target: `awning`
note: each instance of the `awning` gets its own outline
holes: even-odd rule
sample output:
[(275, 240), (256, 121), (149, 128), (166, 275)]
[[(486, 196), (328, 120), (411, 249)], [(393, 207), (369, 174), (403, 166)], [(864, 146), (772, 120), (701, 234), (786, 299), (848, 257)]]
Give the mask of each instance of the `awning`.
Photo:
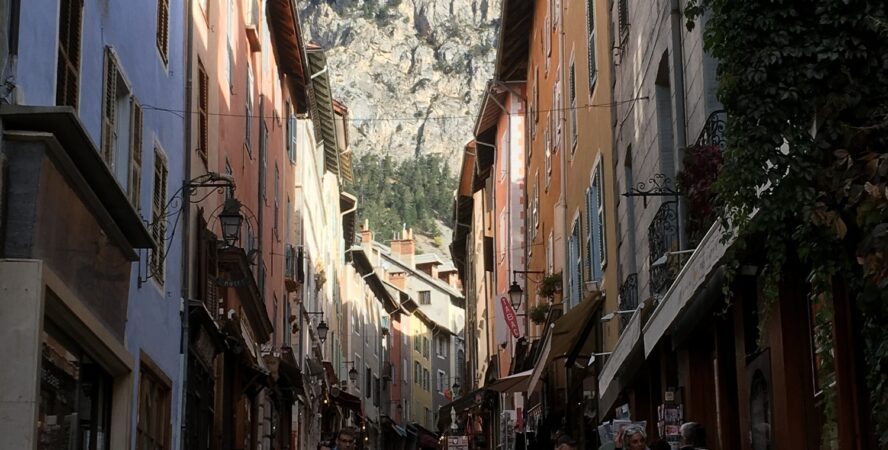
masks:
[(640, 365), (643, 360), (643, 347), (641, 339), (641, 310), (637, 310), (633, 315), (621, 334), (613, 351), (605, 363), (599, 378), (599, 411), (609, 410), (623, 388), (620, 376), (625, 373), (632, 373), (634, 368)]
[(441, 406), (438, 410), (438, 417), (437, 426), (439, 430), (445, 430), (449, 428), (451, 421), (450, 413), (453, 409), (457, 415), (474, 408), (483, 405), (485, 401), (499, 395), (495, 392), (485, 388), (481, 388), (466, 394), (451, 402)]
[(553, 360), (568, 357), (570, 352), (579, 344), (585, 346), (586, 342), (578, 343), (589, 320), (594, 320), (593, 313), (601, 302), (601, 295), (597, 294), (579, 303), (551, 325), (551, 332), (544, 334), (541, 353), (535, 364), (527, 386), (527, 392), (533, 391), (542, 374), (546, 371)]
[(358, 416), (363, 416), (363, 410), (362, 403), (360, 398), (356, 396), (343, 391), (339, 391), (337, 395), (332, 397), (334, 402), (338, 404), (342, 407), (354, 411)]
[(486, 386), (484, 388), (503, 393), (523, 392), (527, 387), (534, 369), (526, 371), (504, 377)]

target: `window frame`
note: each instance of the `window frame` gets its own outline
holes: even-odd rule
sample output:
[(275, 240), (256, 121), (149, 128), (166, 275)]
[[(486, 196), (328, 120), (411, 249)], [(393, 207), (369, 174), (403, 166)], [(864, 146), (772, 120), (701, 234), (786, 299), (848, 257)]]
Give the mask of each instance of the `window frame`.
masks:
[(169, 40), (170, 4), (170, 0), (157, 0), (156, 35), (156, 47), (164, 67), (168, 67), (169, 63)]
[[(136, 450), (167, 450), (171, 449), (172, 429), (171, 415), (172, 395), (172, 383), (170, 379), (149, 356), (142, 351), (140, 356), (139, 379), (139, 388), (137, 408), (136, 433)], [(155, 387), (161, 396), (158, 403), (152, 403), (153, 408), (143, 411), (143, 403), (146, 399), (146, 387)], [(159, 424), (143, 427), (143, 412), (151, 412), (152, 418), (157, 419), (156, 412), (161, 414), (160, 418), (162, 430), (151, 430)], [(148, 438), (154, 442), (148, 447), (144, 446), (143, 436), (148, 433)], [(157, 436), (150, 436), (151, 432), (162, 431), (159, 445)], [(152, 383), (154, 386), (146, 386), (146, 383)]]
[[(59, 8), (58, 43), (56, 47), (58, 55), (56, 71), (56, 87), (55, 104), (60, 105), (72, 106), (75, 110), (79, 110), (79, 106), (82, 54), (82, 36), (84, 0), (62, 0)], [(67, 36), (62, 36), (62, 29), (67, 29), (69, 32)], [(63, 79), (59, 80), (58, 73), (64, 73)], [(67, 27), (63, 27), (63, 23), (68, 23)]]
[(151, 232), (157, 248), (149, 252), (149, 268), (152, 278), (160, 285), (164, 284), (165, 272), (166, 242), (167, 219), (165, 209), (167, 201), (169, 177), (169, 171), (167, 163), (167, 157), (159, 142), (155, 141), (154, 148), (154, 175), (152, 195), (152, 215)]

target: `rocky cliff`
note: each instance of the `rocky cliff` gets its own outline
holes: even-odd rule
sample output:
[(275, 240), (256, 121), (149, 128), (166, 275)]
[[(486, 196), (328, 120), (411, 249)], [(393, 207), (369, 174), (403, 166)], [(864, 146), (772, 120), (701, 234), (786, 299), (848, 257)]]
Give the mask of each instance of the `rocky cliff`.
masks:
[(298, 0), (303, 31), (309, 39), (326, 49), (335, 97), (347, 106), (353, 119), (349, 137), (354, 152), (388, 153), (398, 159), (426, 153), (444, 153), (454, 170), (461, 159), (459, 152), (470, 137), (480, 97), (491, 74), (495, 56), (496, 34), (500, 9), (499, 0)]

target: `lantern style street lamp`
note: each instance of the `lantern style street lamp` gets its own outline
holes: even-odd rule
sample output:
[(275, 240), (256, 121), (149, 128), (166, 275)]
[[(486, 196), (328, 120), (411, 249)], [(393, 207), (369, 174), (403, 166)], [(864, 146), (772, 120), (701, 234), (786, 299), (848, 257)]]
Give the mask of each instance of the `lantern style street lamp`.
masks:
[(240, 213), (241, 203), (237, 200), (233, 198), (225, 200), (223, 210), (219, 215), (222, 228), (223, 239), (227, 247), (231, 247), (240, 240), (240, 232), (243, 220), (243, 217)]

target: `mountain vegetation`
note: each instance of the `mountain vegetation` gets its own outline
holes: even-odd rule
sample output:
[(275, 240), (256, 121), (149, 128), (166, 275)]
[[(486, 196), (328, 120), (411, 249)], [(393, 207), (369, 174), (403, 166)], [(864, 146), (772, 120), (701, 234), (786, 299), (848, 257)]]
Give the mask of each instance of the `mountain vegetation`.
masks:
[(368, 220), (379, 241), (384, 242), (390, 239), (406, 225), (417, 233), (432, 237), (438, 237), (440, 232), (437, 221), (450, 225), (456, 180), (442, 156), (437, 154), (422, 155), (398, 161), (388, 155), (379, 155), (372, 153), (365, 153), (354, 161), (355, 181), (350, 188), (358, 195), (358, 223)]

